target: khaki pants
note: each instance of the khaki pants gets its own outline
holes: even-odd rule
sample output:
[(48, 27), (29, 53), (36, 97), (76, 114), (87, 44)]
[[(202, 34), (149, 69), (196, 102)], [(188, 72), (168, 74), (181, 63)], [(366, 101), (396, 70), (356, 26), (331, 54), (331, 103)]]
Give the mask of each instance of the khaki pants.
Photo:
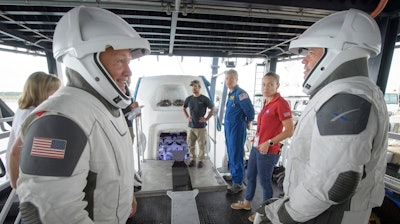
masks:
[(205, 157), (205, 152), (207, 132), (206, 128), (188, 128), (187, 142), (189, 147), (190, 159), (191, 160), (196, 160), (196, 141), (197, 141), (199, 149), (199, 156), (198, 154), (199, 161), (203, 161)]

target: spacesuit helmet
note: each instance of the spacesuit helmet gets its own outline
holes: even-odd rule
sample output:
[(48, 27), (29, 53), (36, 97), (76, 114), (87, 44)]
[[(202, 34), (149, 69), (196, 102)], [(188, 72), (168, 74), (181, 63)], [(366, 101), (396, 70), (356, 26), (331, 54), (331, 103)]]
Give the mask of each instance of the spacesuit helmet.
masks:
[(302, 50), (312, 48), (325, 48), (324, 54), (314, 67), (303, 83), (303, 91), (307, 94), (312, 94), (315, 89), (337, 68), (344, 63), (356, 59), (373, 57), (379, 54), (381, 49), (381, 37), (379, 28), (375, 20), (366, 13), (362, 11), (354, 9), (350, 9), (332, 14), (320, 20), (307, 29), (304, 33), (300, 35), (298, 39), (294, 40), (290, 43), (289, 50), (295, 54), (300, 54), (307, 51)]
[(150, 53), (150, 46), (148, 41), (140, 36), (127, 22), (115, 14), (107, 10), (95, 7), (91, 7), (79, 6), (68, 11), (59, 21), (55, 29), (53, 40), (53, 53), (56, 60), (63, 63), (68, 67), (76, 71), (103, 97), (114, 106), (118, 108), (125, 108), (131, 104), (131, 97), (127, 95), (118, 87), (100, 61), (99, 57), (100, 53), (106, 50), (106, 48), (111, 47), (115, 50), (130, 49), (131, 51), (132, 59), (138, 58)]

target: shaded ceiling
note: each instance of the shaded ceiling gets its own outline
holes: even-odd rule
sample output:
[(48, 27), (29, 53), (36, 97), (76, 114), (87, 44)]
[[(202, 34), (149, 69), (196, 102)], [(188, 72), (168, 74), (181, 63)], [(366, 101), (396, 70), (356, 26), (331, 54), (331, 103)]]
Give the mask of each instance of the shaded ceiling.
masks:
[[(0, 0), (0, 44), (27, 49), (31, 52), (42, 54), (51, 51), (53, 33), (57, 22), (65, 12), (78, 5), (96, 6), (107, 9), (121, 16), (143, 37), (149, 40), (153, 55), (203, 56), (220, 57), (284, 57), (288, 55), (287, 49), (290, 41), (294, 39), (312, 24), (321, 18), (334, 12), (354, 8), (370, 13), (378, 6), (380, 0), (246, 0), (235, 0), (231, 1), (217, 0), (157, 0), (141, 1), (119, 0), (100, 0), (64, 1), (60, 0), (46, 1), (22, 0)], [(377, 20), (384, 17), (399, 18), (400, 8), (400, 0), (389, 0), (383, 11), (378, 15)]]

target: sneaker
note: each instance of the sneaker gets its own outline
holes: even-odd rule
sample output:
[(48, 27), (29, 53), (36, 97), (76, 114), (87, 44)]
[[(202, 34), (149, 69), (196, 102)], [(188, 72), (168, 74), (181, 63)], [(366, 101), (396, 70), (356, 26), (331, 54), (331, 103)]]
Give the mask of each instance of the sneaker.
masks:
[(193, 167), (195, 165), (195, 161), (193, 160), (191, 160), (188, 166), (191, 167)]
[(243, 184), (233, 184), (228, 190), (227, 188), (227, 193), (230, 194), (236, 194), (242, 191), (244, 188)]
[(224, 175), (223, 178), (225, 181), (232, 181), (232, 176), (228, 175)]
[(248, 220), (253, 223), (255, 219), (256, 213), (252, 214), (252, 215), (248, 217)]
[(201, 161), (200, 161), (197, 166), (198, 168), (202, 168), (204, 165), (205, 164)]
[(240, 209), (246, 210), (250, 210), (252, 209), (251, 204), (247, 205), (244, 204), (244, 201), (238, 201), (238, 202), (231, 204), (231, 208), (237, 210), (242, 210)]

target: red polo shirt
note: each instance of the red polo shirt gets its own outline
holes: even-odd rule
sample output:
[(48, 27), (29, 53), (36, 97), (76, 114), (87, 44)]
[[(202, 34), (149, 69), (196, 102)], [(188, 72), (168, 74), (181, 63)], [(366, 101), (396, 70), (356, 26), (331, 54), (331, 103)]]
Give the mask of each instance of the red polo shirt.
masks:
[[(274, 137), (283, 131), (283, 126), (282, 121), (292, 118), (292, 113), (289, 105), (287, 101), (278, 93), (277, 93), (269, 103), (267, 106), (265, 103), (266, 102), (264, 99), (263, 107), (261, 111), (258, 115), (257, 122), (257, 131), (256, 133), (259, 137), (259, 141), (258, 145), (263, 143)], [(280, 150), (280, 144), (276, 142), (275, 144), (269, 148), (268, 153), (274, 154), (278, 154)]]

